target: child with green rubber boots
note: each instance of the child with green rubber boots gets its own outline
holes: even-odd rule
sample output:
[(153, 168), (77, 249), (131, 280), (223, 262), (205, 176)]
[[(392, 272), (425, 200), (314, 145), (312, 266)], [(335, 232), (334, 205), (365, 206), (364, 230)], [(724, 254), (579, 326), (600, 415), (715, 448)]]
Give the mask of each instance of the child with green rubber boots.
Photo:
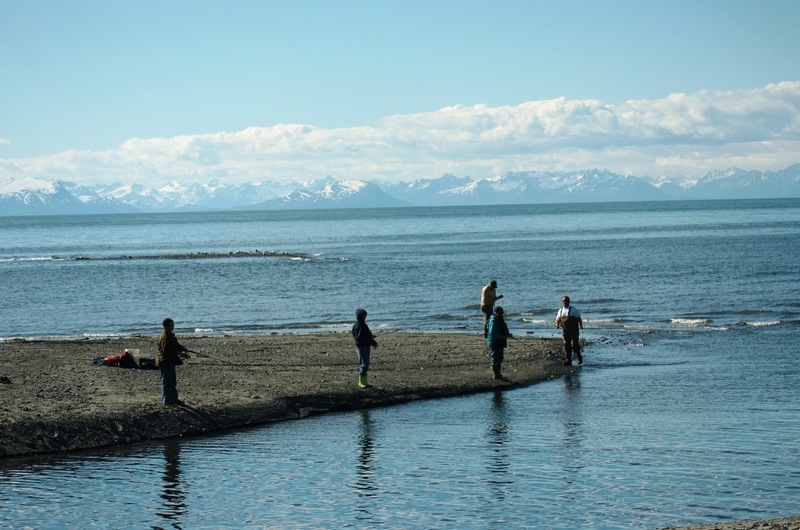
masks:
[(368, 388), (369, 386), (367, 378), (370, 362), (371, 347), (379, 347), (370, 329), (366, 323), (367, 311), (360, 308), (356, 310), (356, 321), (352, 328), (352, 334), (355, 341), (355, 347), (359, 362), (359, 371), (358, 384), (359, 388)]

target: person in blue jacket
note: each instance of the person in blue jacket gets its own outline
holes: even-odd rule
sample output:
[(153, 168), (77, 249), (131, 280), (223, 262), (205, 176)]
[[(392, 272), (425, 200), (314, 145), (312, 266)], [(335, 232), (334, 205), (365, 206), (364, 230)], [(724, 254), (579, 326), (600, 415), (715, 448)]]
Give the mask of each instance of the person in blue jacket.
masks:
[(503, 308), (498, 306), (494, 309), (494, 313), (489, 320), (487, 328), (487, 341), (489, 345), (493, 376), (494, 380), (506, 380), (501, 371), (501, 367), (504, 357), (504, 350), (507, 345), (507, 339), (513, 337), (510, 332), (504, 319), (504, 312)]
[(352, 334), (355, 341), (355, 347), (359, 362), (359, 369), (358, 384), (359, 388), (369, 388), (367, 376), (370, 363), (371, 347), (377, 348), (378, 344), (366, 322), (367, 311), (360, 308), (356, 310), (356, 321), (352, 328)]

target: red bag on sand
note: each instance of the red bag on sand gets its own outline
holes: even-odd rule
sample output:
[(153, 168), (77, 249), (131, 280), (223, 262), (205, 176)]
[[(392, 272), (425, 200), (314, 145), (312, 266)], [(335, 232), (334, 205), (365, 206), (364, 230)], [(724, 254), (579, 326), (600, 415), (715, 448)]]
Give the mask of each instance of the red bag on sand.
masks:
[(139, 368), (132, 354), (126, 350), (118, 355), (105, 358), (106, 364), (110, 366), (125, 368)]

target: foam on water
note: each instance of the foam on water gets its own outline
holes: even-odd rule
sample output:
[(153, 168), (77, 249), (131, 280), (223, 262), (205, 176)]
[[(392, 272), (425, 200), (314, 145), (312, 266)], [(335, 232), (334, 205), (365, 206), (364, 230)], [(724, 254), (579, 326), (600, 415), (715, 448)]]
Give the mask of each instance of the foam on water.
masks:
[(745, 321), (741, 322), (742, 325), (749, 326), (758, 327), (773, 326), (777, 326), (781, 324), (782, 321), (777, 320), (773, 321)]
[(711, 322), (707, 319), (702, 318), (698, 319), (684, 318), (674, 318), (669, 320), (672, 323), (680, 326), (695, 327), (705, 325)]

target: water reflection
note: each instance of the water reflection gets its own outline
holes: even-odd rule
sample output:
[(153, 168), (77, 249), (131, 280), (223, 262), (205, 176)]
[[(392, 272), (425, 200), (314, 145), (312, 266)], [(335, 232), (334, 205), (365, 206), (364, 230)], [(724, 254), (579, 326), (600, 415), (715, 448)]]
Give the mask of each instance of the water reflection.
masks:
[(504, 395), (502, 391), (495, 391), (492, 396), (490, 420), (486, 433), (489, 449), (488, 457), (489, 485), (492, 491), (492, 495), (498, 500), (503, 500), (506, 495), (507, 486), (511, 484), (512, 480), (508, 473), (510, 467), (509, 454), (509, 416)]
[(562, 438), (563, 456), (564, 454), (563, 469), (564, 491), (562, 497), (568, 501), (577, 500), (579, 485), (579, 474), (584, 466), (580, 458), (583, 453), (583, 426), (581, 396), (580, 369), (567, 372), (564, 377), (564, 400), (562, 416), (563, 433)]
[(374, 503), (377, 502), (377, 487), (375, 483), (375, 472), (373, 460), (375, 443), (374, 439), (375, 429), (369, 410), (363, 408), (360, 412), (360, 431), (358, 439), (359, 450), (356, 468), (356, 480), (355, 487), (358, 497), (356, 508), (359, 514), (356, 518), (363, 521), (370, 519)]
[(359, 452), (357, 470), (357, 487), (360, 495), (369, 497), (374, 495), (376, 488), (374, 484), (374, 474), (372, 466), (372, 462), (374, 450), (374, 423), (371, 418), (369, 410), (364, 409), (360, 411), (360, 421)]
[[(164, 470), (162, 478), (162, 492), (160, 496), (163, 501), (163, 509), (156, 514), (165, 521), (169, 528), (181, 529), (181, 518), (186, 512), (185, 496), (180, 479), (180, 457), (181, 445), (179, 440), (165, 440), (164, 445)], [(162, 527), (154, 526), (155, 530), (162, 530)]]

